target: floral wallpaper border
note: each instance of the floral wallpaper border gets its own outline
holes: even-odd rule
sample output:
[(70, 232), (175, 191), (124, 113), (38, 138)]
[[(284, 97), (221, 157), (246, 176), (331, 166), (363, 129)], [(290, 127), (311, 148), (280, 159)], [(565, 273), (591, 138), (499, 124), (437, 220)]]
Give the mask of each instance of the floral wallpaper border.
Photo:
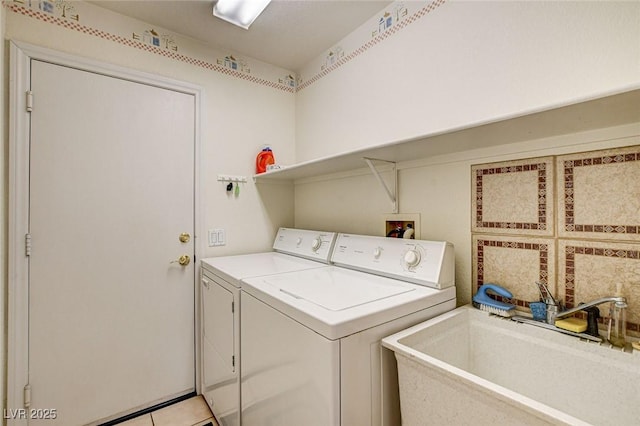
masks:
[[(171, 59), (258, 84), (291, 93), (295, 93), (295, 87), (291, 86), (290, 76), (284, 75), (274, 81), (252, 75), (246, 61), (235, 59), (232, 54), (210, 61), (197, 58), (178, 52), (178, 47), (172, 36), (166, 35), (166, 43), (156, 41), (157, 34), (153, 29), (145, 31), (141, 34), (133, 32), (131, 37), (116, 34), (80, 23), (78, 18), (71, 19), (54, 15), (55, 9), (48, 6), (42, 8), (42, 4), (52, 3), (47, 1), (31, 1), (27, 3), (33, 3), (31, 7), (25, 2), (15, 0), (11, 2), (6, 1), (2, 4), (8, 11), (71, 30), (158, 55)], [(147, 38), (144, 33), (150, 34)], [(35, 3), (39, 4), (37, 9)]]
[(251, 73), (252, 66), (245, 60), (231, 54), (221, 56), (211, 61), (194, 57), (184, 53), (179, 53), (178, 43), (175, 36), (164, 32), (160, 33), (153, 28), (134, 31), (132, 37), (80, 23), (81, 13), (74, 10), (83, 3), (64, 0), (3, 0), (2, 4), (9, 12), (18, 14), (44, 22), (158, 55), (261, 85), (291, 93), (295, 93), (308, 87), (385, 40), (389, 37), (443, 5), (448, 0), (435, 0), (411, 13), (403, 1), (395, 2), (367, 23), (371, 28), (368, 32), (371, 38), (363, 40), (361, 34), (356, 48), (346, 54), (341, 45), (333, 46), (321, 59), (321, 63), (309, 78), (304, 79), (299, 75), (290, 72), (281, 74), (277, 77), (259, 77)]
[(409, 17), (407, 10), (402, 3), (396, 2), (394, 5), (397, 11), (395, 21), (389, 21), (388, 12), (384, 11), (380, 18), (371, 21), (375, 28), (371, 33), (373, 38), (352, 51), (351, 53), (345, 54), (342, 46), (336, 46), (330, 49), (320, 67), (319, 71), (309, 78), (304, 78), (300, 77), (297, 87), (298, 92), (310, 86), (327, 75), (351, 61), (394, 34), (432, 12), (440, 6), (446, 3), (447, 0), (434, 0), (434, 1), (419, 9)]

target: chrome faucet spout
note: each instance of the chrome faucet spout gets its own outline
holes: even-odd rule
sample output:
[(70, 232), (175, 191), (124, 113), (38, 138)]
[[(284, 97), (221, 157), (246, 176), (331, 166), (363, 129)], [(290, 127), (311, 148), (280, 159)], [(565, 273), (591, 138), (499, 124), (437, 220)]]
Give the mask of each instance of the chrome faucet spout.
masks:
[[(560, 301), (555, 300), (544, 283), (536, 282), (540, 291), (540, 295), (546, 306), (546, 317), (544, 321), (524, 316), (516, 315), (510, 318), (518, 322), (532, 325), (585, 339), (590, 341), (603, 342), (604, 338), (599, 333), (598, 326), (599, 310), (596, 306), (606, 303), (610, 303), (609, 322), (607, 340), (616, 346), (624, 347), (626, 339), (626, 310), (628, 306), (626, 297), (620, 296), (621, 285), (619, 285), (615, 296), (605, 297), (581, 304), (569, 309), (565, 309)], [(571, 316), (571, 315), (583, 310), (587, 315), (587, 326), (585, 332), (575, 332), (555, 325), (556, 320)]]
[(627, 308), (627, 302), (625, 297), (619, 296), (613, 297), (606, 297), (597, 299), (587, 303), (583, 303), (573, 308), (564, 310), (563, 311), (553, 312), (553, 309), (547, 309), (547, 323), (553, 325), (555, 324), (555, 320), (566, 317), (578, 312), (586, 309), (590, 307), (596, 306), (605, 303), (615, 303), (616, 306), (620, 308)]
[(563, 318), (570, 315), (583, 310), (587, 308), (610, 302), (615, 303), (617, 307), (623, 308), (627, 308), (627, 302), (625, 297), (617, 296), (615, 297), (606, 297), (602, 298), (586, 303), (581, 304), (573, 308), (557, 313), (556, 318)]

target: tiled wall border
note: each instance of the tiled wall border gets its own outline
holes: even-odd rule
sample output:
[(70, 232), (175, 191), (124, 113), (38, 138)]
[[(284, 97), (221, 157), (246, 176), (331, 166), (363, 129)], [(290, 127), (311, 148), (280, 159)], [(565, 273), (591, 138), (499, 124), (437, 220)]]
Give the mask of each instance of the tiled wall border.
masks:
[[(547, 194), (548, 176), (547, 163), (543, 162), (518, 165), (490, 167), (476, 170), (475, 183), (476, 198), (475, 221), (475, 231), (486, 231), (495, 232), (498, 230), (529, 230), (552, 231), (552, 224), (547, 224)], [(483, 217), (483, 177), (498, 174), (528, 172), (530, 171), (538, 171), (538, 222), (534, 223), (516, 222), (497, 222), (485, 221)], [(552, 180), (548, 185), (553, 185)]]
[(610, 164), (640, 161), (640, 151), (615, 155), (601, 155), (587, 158), (571, 160), (567, 160), (563, 162), (564, 170), (564, 186), (563, 190), (564, 210), (564, 224), (561, 225), (566, 232), (575, 233), (593, 233), (613, 235), (617, 234), (640, 235), (640, 226), (635, 225), (615, 224), (598, 225), (592, 224), (576, 224), (574, 214), (574, 172), (575, 168)]
[[(476, 284), (476, 292), (484, 283), (484, 251), (485, 247), (495, 247), (516, 249), (525, 250), (531, 250), (539, 252), (539, 280), (547, 285), (549, 278), (549, 245), (545, 244), (529, 242), (495, 240), (488, 237), (485, 239), (479, 236), (476, 245), (476, 269), (477, 273)], [(504, 301), (506, 301), (520, 307), (528, 308), (530, 302), (516, 298)], [(504, 298), (497, 297), (500, 301)]]
[[(565, 286), (565, 304), (568, 309), (574, 307), (575, 301), (575, 255), (581, 255), (602, 256), (612, 258), (631, 259), (640, 260), (640, 250), (615, 249), (609, 248), (589, 247), (571, 244), (565, 247), (565, 277), (563, 285)], [(627, 322), (627, 328), (629, 331), (640, 332), (640, 324)]]

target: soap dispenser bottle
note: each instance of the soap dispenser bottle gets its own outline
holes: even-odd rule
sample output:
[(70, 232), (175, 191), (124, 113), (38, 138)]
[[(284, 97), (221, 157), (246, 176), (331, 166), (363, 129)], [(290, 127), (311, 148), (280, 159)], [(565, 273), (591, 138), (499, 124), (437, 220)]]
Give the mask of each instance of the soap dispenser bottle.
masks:
[(600, 312), (598, 306), (593, 306), (583, 310), (587, 313), (587, 327), (586, 334), (588, 334), (595, 337), (599, 337), (598, 324), (598, 318), (600, 318)]
[[(626, 305), (621, 304), (613, 302), (615, 303), (611, 303), (609, 314), (609, 321), (607, 339), (613, 346), (625, 348), (626, 342)], [(618, 284), (615, 297), (622, 296), (622, 284)]]

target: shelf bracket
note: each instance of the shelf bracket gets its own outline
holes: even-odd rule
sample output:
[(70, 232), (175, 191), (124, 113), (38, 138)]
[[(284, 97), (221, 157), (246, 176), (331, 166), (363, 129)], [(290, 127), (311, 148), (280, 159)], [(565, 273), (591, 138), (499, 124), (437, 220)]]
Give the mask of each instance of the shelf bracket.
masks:
[[(398, 192), (398, 175), (396, 163), (392, 161), (383, 160), (363, 157), (364, 161), (365, 161), (380, 184), (381, 184), (393, 206), (393, 213), (396, 214), (399, 212), (397, 196)], [(392, 165), (393, 189), (394, 190), (390, 190), (388, 186), (373, 163), (373, 161), (383, 162)]]

